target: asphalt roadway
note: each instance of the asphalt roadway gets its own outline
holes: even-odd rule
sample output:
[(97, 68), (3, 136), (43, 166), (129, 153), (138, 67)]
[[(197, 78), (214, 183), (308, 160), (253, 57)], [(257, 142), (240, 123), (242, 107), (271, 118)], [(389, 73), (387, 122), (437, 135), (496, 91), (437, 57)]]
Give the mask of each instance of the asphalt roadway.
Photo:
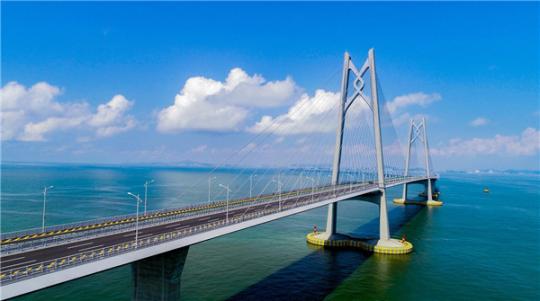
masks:
[[(45, 265), (58, 259), (70, 256), (74, 256), (80, 253), (85, 253), (112, 247), (119, 244), (134, 242), (135, 238), (135, 231), (132, 227), (123, 232), (109, 233), (104, 233), (100, 236), (68, 242), (58, 245), (54, 245), (43, 247), (38, 249), (30, 250), (4, 256), (0, 256), (0, 275), (7, 271), (23, 268), (28, 265), (31, 265), (43, 263)], [(254, 204), (250, 206), (244, 206), (230, 209), (228, 213), (229, 220), (242, 217), (246, 214), (259, 212), (269, 214), (277, 212), (281, 202), (282, 210), (286, 210), (294, 207), (295, 203), (311, 203), (312, 198), (315, 202), (318, 200), (324, 200), (335, 195), (346, 194), (351, 193), (350, 189), (354, 187), (353, 191), (360, 193), (376, 187), (377, 183), (367, 182), (368, 183), (356, 184), (354, 186), (342, 185), (337, 189), (326, 190), (310, 194), (291, 197), (291, 192), (285, 194), (289, 197), (281, 199), (275, 199), (269, 202)], [(157, 225), (150, 225), (143, 228), (139, 228), (138, 235), (139, 240), (149, 237), (179, 231), (193, 227), (204, 225), (213, 225), (217, 222), (226, 220), (227, 216), (227, 212), (218, 212), (205, 215), (194, 216), (186, 219), (173, 221)], [(401, 184), (398, 179), (387, 181), (387, 187)]]
[[(24, 267), (24, 266), (43, 262), (46, 264), (50, 261), (64, 257), (71, 256), (83, 252), (89, 252), (123, 243), (135, 242), (135, 230), (128, 230), (128, 231), (76, 241), (60, 245), (56, 245), (0, 257), (0, 272)], [(220, 212), (202, 216), (197, 216), (187, 219), (138, 229), (138, 236), (139, 239), (190, 228), (191, 227), (203, 225), (226, 220), (227, 212)], [(249, 207), (237, 208), (229, 210), (229, 219), (237, 218), (249, 213), (266, 211), (272, 209), (278, 209), (279, 205), (279, 199), (272, 202), (254, 205)], [(305, 195), (298, 197), (290, 197), (282, 200), (281, 205), (284, 210), (289, 206), (297, 202), (311, 201), (312, 195)], [(334, 195), (334, 191), (327, 192), (315, 193), (312, 198), (318, 199)], [(339, 189), (335, 192), (348, 191), (348, 187)]]

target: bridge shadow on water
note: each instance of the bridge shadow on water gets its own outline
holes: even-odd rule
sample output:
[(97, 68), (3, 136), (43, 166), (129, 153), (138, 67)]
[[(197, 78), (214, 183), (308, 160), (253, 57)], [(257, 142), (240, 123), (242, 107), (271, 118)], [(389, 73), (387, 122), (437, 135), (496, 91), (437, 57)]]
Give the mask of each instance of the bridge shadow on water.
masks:
[[(336, 250), (319, 248), (314, 246), (307, 245), (315, 251), (288, 266), (281, 269), (257, 283), (234, 295), (228, 300), (322, 300), (334, 290), (364, 262), (373, 254), (355, 249), (348, 249)], [(396, 207), (388, 212), (391, 233), (395, 233), (406, 223), (425, 207), (412, 205)], [(377, 218), (355, 229), (351, 234), (363, 235), (369, 233), (373, 236), (378, 233), (379, 220)]]

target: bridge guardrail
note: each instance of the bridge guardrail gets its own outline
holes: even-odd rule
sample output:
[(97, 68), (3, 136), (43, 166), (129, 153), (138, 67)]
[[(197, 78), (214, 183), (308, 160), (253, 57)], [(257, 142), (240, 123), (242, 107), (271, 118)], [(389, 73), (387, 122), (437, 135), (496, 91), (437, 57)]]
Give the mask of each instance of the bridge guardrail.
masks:
[[(377, 187), (377, 183), (374, 182), (369, 184), (363, 183), (359, 185), (348, 186), (348, 185), (331, 186), (322, 190), (317, 190), (317, 198), (308, 198), (299, 203), (300, 199), (306, 196), (313, 195), (311, 193), (302, 195), (298, 194), (294, 198), (282, 199), (283, 203), (291, 200), (298, 199), (294, 204), (285, 204), (281, 209), (277, 208), (264, 209), (237, 217), (230, 218), (228, 223), (224, 220), (216, 221), (201, 225), (193, 226), (187, 229), (172, 231), (138, 239), (136, 244), (135, 241), (125, 242), (106, 247), (98, 248), (55, 259), (32, 264), (6, 270), (0, 273), (0, 285), (11, 283), (27, 277), (34, 277), (83, 264), (97, 260), (118, 255), (141, 248), (153, 246), (161, 243), (186, 237), (196, 234), (212, 230), (267, 215), (319, 202), (321, 198), (326, 199), (331, 196), (345, 195), (352, 192), (352, 188), (362, 187), (363, 189)], [(275, 204), (277, 200), (274, 200), (267, 205)], [(405, 179), (401, 179), (394, 182), (399, 182)], [(416, 179), (412, 177), (408, 178), (412, 180)]]
[[(61, 234), (43, 238), (7, 244), (1, 244), (1, 251), (5, 254), (11, 254), (33, 249), (43, 248), (59, 242), (66, 243), (94, 237), (122, 232), (132, 231), (135, 226), (135, 215), (122, 215), (114, 218), (126, 219), (130, 219), (129, 223), (110, 226), (77, 232)], [(179, 221), (196, 216), (203, 216), (213, 212), (218, 213), (222, 211), (225, 206), (226, 201), (222, 200), (210, 203), (205, 203), (173, 209), (161, 210), (152, 211), (151, 215), (143, 216), (139, 216), (139, 228), (144, 228), (154, 226), (173, 221)], [(272, 194), (256, 196), (252, 198), (232, 200), (229, 208), (237, 208), (247, 202), (251, 205), (256, 203), (265, 202), (271, 202), (281, 195), (273, 193)], [(71, 227), (75, 225), (88, 225), (95, 224), (100, 221), (113, 221), (112, 217), (94, 221), (86, 221), (79, 223), (59, 225), (58, 228), (67, 226)], [(311, 193), (311, 188), (307, 187), (299, 190), (283, 192), (281, 196), (289, 196), (292, 194)], [(387, 179), (388, 182), (402, 181), (406, 178), (412, 179), (417, 177), (395, 177)], [(316, 191), (326, 189), (333, 189), (334, 186), (319, 186)], [(343, 183), (334, 187), (346, 187), (354, 183)], [(367, 183), (365, 182), (357, 183), (356, 181), (355, 185), (362, 185)], [(182, 210), (187, 211), (187, 213), (177, 213)], [(152, 215), (165, 214), (165, 216), (152, 216)], [(24, 233), (22, 232), (11, 232), (14, 233)], [(37, 235), (35, 232), (30, 233)], [(371, 183), (377, 183), (372, 181)]]
[[(5, 271), (0, 274), (0, 283), (3, 284), (13, 282), (28, 277), (33, 277), (40, 275), (57, 271), (57, 270), (75, 266), (95, 260), (98, 260), (106, 257), (118, 255), (138, 248), (147, 247), (175, 239), (183, 238), (194, 234), (216, 229), (220, 227), (241, 222), (273, 213), (280, 212), (279, 208), (273, 208), (246, 214), (239, 218), (231, 218), (227, 224), (224, 220), (213, 222), (208, 224), (191, 227), (187, 229), (174, 231), (155, 235), (150, 237), (139, 239), (137, 244), (134, 242), (126, 242), (107, 247), (100, 248), (83, 252), (68, 256), (11, 269)], [(281, 211), (286, 210), (311, 203), (315, 203), (319, 201), (319, 197), (315, 199), (308, 199), (298, 204), (284, 206)], [(327, 189), (319, 192), (321, 194), (328, 192), (334, 193), (335, 189)], [(304, 197), (306, 195), (298, 195), (296, 198)], [(343, 190), (348, 191), (344, 187)], [(268, 204), (275, 204), (274, 202)]]
[[(114, 226), (85, 231), (83, 237), (80, 233), (66, 234), (48, 237), (43, 239), (26, 241), (1, 246), (2, 253), (7, 254), (11, 254), (29, 250), (43, 248), (53, 244), (73, 242), (90, 238), (122, 232), (134, 231), (135, 227), (135, 221), (125, 225)], [(141, 229), (175, 221), (179, 221), (199, 216), (204, 216), (210, 214), (216, 214), (225, 211), (226, 201), (218, 201), (210, 203), (214, 206), (207, 203), (195, 206), (184, 207), (177, 209), (164, 210), (163, 213), (175, 212), (181, 210), (192, 210), (191, 212), (180, 214), (173, 214), (162, 217), (158, 217), (145, 220), (139, 221), (139, 229)], [(252, 198), (248, 205), (244, 205), (245, 201), (249, 199), (232, 200), (229, 209), (235, 209), (243, 207), (248, 207), (257, 204), (274, 201), (279, 198), (279, 194), (270, 194)], [(306, 192), (307, 188), (293, 192), (297, 195), (301, 192)], [(284, 192), (281, 196), (289, 194), (292, 192)], [(135, 219), (135, 215), (126, 216)]]

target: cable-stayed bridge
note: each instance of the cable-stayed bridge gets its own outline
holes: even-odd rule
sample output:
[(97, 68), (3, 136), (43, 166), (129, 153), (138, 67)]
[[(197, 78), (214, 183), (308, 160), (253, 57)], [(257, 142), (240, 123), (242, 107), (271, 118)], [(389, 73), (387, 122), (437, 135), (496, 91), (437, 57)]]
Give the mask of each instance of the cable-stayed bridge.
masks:
[[(176, 299), (180, 293), (179, 280), (189, 246), (200, 242), (323, 206), (329, 206), (325, 232), (309, 233), (307, 242), (328, 246), (340, 246), (353, 240), (337, 232), (337, 211), (339, 202), (352, 199), (373, 202), (379, 206), (380, 236), (378, 240), (355, 242), (375, 252), (397, 254), (410, 252), (413, 246), (405, 241), (391, 238), (388, 227), (386, 188), (403, 185), (403, 197), (394, 202), (407, 204), (407, 186), (411, 184), (425, 185), (426, 205), (439, 205), (443, 203), (433, 199), (433, 186), (438, 177), (433, 173), (427, 138), (425, 120), (411, 122), (405, 161), (391, 119), (385, 111), (382, 93), (376, 73), (374, 53), (371, 49), (361, 68), (356, 68), (347, 52), (344, 57), (340, 95), (335, 107), (319, 115), (319, 123), (326, 126), (329, 121), (324, 116), (337, 116), (337, 130), (334, 123), (335, 139), (331, 168), (269, 168), (261, 173), (270, 173), (270, 177), (263, 177), (259, 170), (259, 181), (267, 182), (263, 189), (252, 195), (253, 174), (249, 175), (240, 186), (249, 184), (249, 196), (235, 196), (233, 183), (219, 185), (226, 197), (220, 200), (186, 207), (148, 212), (84, 222), (2, 234), (0, 261), (0, 298), (10, 298), (126, 264), (131, 263), (134, 277), (134, 300)], [(296, 116), (310, 116), (321, 107), (315, 102), (311, 107), (297, 109)], [(265, 134), (271, 135), (283, 130), (283, 123), (268, 126)], [(415, 155), (420, 156), (422, 168), (415, 168)], [(420, 143), (423, 153), (419, 155), (413, 147)], [(269, 193), (266, 188), (275, 183), (275, 190)], [(212, 178), (211, 172), (208, 179), (210, 201), (210, 186)], [(137, 209), (141, 200), (138, 195), (131, 195), (137, 199)]]

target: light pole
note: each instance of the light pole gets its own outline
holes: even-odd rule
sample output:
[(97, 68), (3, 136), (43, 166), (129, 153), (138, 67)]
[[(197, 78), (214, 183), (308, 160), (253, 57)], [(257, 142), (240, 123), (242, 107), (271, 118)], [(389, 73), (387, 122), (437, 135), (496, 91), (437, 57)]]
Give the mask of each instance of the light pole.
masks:
[(43, 202), (42, 219), (42, 232), (45, 232), (45, 219), (46, 205), (46, 201), (47, 191), (54, 188), (54, 186), (50, 186), (48, 187), (44, 187), (43, 192)]
[(208, 179), (208, 203), (210, 203), (211, 199), (211, 181), (217, 178), (215, 176), (213, 177), (209, 176)]
[(278, 179), (273, 179), (272, 181), (277, 183), (279, 196), (279, 211), (281, 211), (281, 206), (282, 208), (281, 203), (282, 199), (281, 192), (282, 186), (281, 188), (282, 182), (280, 180), (280, 174), (278, 174)]
[(252, 187), (253, 177), (255, 176), (255, 177), (258, 175), (254, 175), (252, 175), (254, 174), (250, 175), (250, 184), (249, 197), (252, 198)]
[(127, 194), (135, 198), (136, 200), (136, 216), (135, 235), (135, 246), (137, 249), (138, 245), (138, 230), (139, 212), (139, 203), (143, 202), (142, 201), (139, 196), (140, 195), (134, 195), (133, 193), (129, 192)]
[(311, 177), (306, 177), (307, 179), (312, 181), (312, 190), (311, 197), (313, 203), (314, 197), (314, 191), (315, 179)]
[(223, 188), (227, 191), (226, 196), (226, 222), (228, 225), (229, 207), (229, 194), (231, 190), (230, 190), (229, 186), (221, 184), (218, 185)]
[(148, 185), (154, 182), (153, 178), (152, 180), (148, 181), (146, 181), (144, 185), (145, 189), (144, 206), (144, 215), (146, 215), (147, 211), (147, 193)]

